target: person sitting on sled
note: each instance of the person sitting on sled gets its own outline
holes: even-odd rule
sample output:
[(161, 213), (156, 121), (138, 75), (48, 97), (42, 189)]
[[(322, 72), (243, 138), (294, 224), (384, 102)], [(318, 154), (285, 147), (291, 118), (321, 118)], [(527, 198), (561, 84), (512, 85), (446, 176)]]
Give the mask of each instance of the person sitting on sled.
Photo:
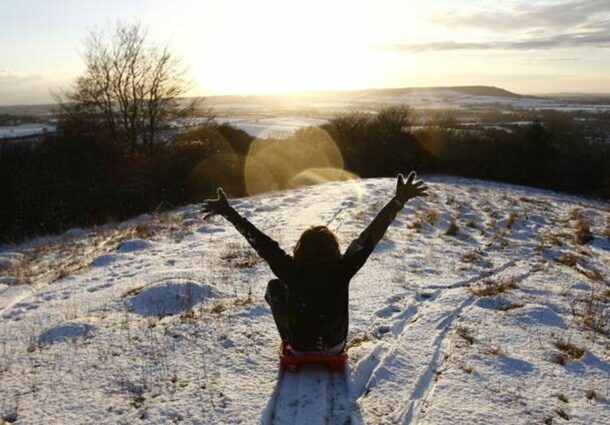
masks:
[(218, 214), (230, 221), (262, 258), (266, 261), (277, 278), (268, 283), (265, 298), (270, 307), (284, 347), (290, 346), (294, 352), (337, 354), (343, 351), (348, 333), (348, 289), (350, 280), (364, 264), (398, 213), (407, 201), (418, 196), (427, 196), (427, 188), (421, 180), (415, 181), (415, 172), (411, 172), (406, 180), (402, 175), (398, 175), (395, 195), (382, 209), (366, 229), (353, 241), (342, 256), (336, 236), (325, 226), (314, 226), (304, 231), (290, 256), (279, 247), (278, 243), (263, 233), (231, 207), (222, 189), (218, 188), (218, 199), (204, 200), (202, 212), (208, 213), (205, 218)]

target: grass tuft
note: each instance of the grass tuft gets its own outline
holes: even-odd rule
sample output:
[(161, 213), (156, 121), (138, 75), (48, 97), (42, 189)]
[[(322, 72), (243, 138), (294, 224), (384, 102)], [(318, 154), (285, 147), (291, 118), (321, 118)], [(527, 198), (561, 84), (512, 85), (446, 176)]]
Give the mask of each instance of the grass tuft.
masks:
[(507, 229), (511, 229), (513, 226), (516, 219), (516, 213), (512, 212), (511, 212), (508, 217), (507, 219), (506, 226)]
[(598, 396), (597, 392), (593, 389), (588, 389), (585, 393), (585, 397), (589, 400), (593, 400), (598, 398)]
[(211, 312), (215, 314), (219, 314), (225, 311), (226, 310), (226, 306), (221, 302), (218, 302), (212, 307)]
[(569, 401), (567, 397), (562, 393), (557, 393), (556, 396), (558, 399), (564, 403), (569, 403)]
[(456, 334), (465, 340), (471, 345), (474, 343), (474, 337), (471, 332), (471, 330), (467, 327), (462, 325), (458, 325), (455, 329)]
[(426, 221), (431, 225), (433, 225), (438, 221), (439, 215), (438, 211), (435, 209), (430, 209), (426, 212), (425, 217)]
[(562, 408), (557, 408), (556, 411), (557, 415), (561, 417), (563, 419), (569, 421), (570, 419), (570, 417), (568, 413)]
[(574, 360), (579, 359), (583, 356), (586, 351), (586, 349), (582, 347), (577, 346), (569, 341), (564, 340), (556, 340), (553, 344), (555, 347), (567, 355), (570, 359)]
[(510, 290), (518, 288), (517, 284), (512, 280), (498, 281), (494, 281), (490, 279), (484, 280), (481, 286), (473, 287), (469, 288), (469, 292), (474, 296), (479, 297), (495, 296), (501, 293), (504, 293)]
[(449, 224), (448, 228), (445, 230), (444, 234), (448, 236), (455, 236), (459, 232), (459, 228), (455, 222), (456, 221), (452, 219)]

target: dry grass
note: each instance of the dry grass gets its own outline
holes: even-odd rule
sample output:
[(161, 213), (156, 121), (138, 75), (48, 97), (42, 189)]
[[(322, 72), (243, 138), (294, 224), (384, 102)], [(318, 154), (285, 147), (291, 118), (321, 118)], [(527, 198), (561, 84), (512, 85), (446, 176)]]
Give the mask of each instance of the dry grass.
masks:
[(421, 230), (423, 226), (422, 221), (419, 219), (415, 219), (408, 224), (408, 228), (413, 229), (414, 229), (418, 232), (421, 232)]
[(610, 216), (607, 216), (606, 219), (606, 224), (604, 229), (602, 233), (603, 236), (610, 240)]
[(569, 216), (569, 220), (576, 221), (576, 225), (574, 229), (573, 240), (576, 244), (583, 245), (589, 242), (594, 238), (590, 230), (590, 226), (583, 213), (581, 209), (577, 208), (571, 211)]
[(221, 253), (221, 257), (223, 260), (231, 262), (232, 266), (236, 268), (243, 269), (250, 268), (259, 263), (261, 259), (255, 251), (249, 247), (239, 244), (228, 244), (225, 250)]
[(356, 336), (348, 341), (346, 345), (346, 350), (357, 347), (363, 344), (364, 343), (372, 340), (370, 334), (366, 333), (360, 336)]
[(76, 236), (66, 235), (53, 239), (49, 242), (45, 242), (23, 251), (2, 273), (15, 278), (17, 284), (29, 284), (33, 283), (42, 284), (52, 283), (64, 277), (72, 275), (87, 267), (93, 259), (102, 254), (114, 251), (125, 240), (136, 238), (151, 238), (155, 233), (151, 225), (145, 222), (141, 222), (130, 227), (106, 227), (89, 229), (85, 232)]
[(556, 411), (557, 415), (561, 417), (563, 419), (567, 421), (571, 420), (570, 419), (570, 417), (568, 413), (562, 408), (557, 408)]
[(460, 260), (465, 263), (477, 263), (481, 261), (482, 259), (481, 255), (476, 251), (473, 251), (462, 256)]
[(480, 297), (494, 296), (503, 293), (507, 292), (510, 290), (518, 288), (517, 284), (512, 280), (496, 281), (490, 279), (486, 279), (478, 286), (469, 288), (469, 291), (473, 296)]
[(489, 355), (498, 356), (503, 354), (503, 351), (500, 346), (494, 345), (490, 345), (492, 346), (488, 346), (483, 349), (483, 353)]
[(150, 224), (142, 222), (143, 223), (138, 223), (134, 228), (134, 234), (139, 238), (144, 239), (148, 239), (154, 236), (156, 232)]
[(564, 353), (560, 352), (556, 353), (553, 353), (553, 354), (550, 361), (555, 364), (559, 365), (564, 366), (568, 360), (568, 356)]
[(233, 304), (240, 307), (243, 306), (253, 303), (253, 299), (250, 293), (247, 296), (243, 297), (239, 297), (235, 299), (234, 298)]
[(582, 301), (582, 323), (585, 328), (601, 335), (610, 336), (610, 309), (606, 308), (606, 306), (608, 299), (604, 295), (604, 291), (598, 294), (593, 290), (590, 295)]
[(191, 309), (188, 310), (180, 314), (179, 319), (181, 323), (192, 323), (195, 321), (196, 317), (195, 311)]
[(210, 311), (215, 314), (220, 314), (226, 310), (226, 306), (221, 302), (216, 302), (215, 304)]
[(559, 339), (554, 342), (553, 344), (557, 349), (561, 351), (567, 355), (569, 359), (574, 360), (580, 359), (586, 351), (586, 349), (582, 347), (577, 346), (570, 342), (565, 340)]
[(471, 330), (467, 327), (463, 325), (458, 325), (455, 329), (456, 334), (466, 341), (471, 345), (474, 343), (474, 337), (472, 334)]
[(438, 211), (435, 209), (429, 209), (425, 214), (425, 218), (427, 222), (431, 225), (433, 225), (438, 221), (439, 215)]
[(461, 370), (465, 373), (469, 374), (473, 374), (474, 370), (472, 366), (464, 364), (462, 364), (458, 366), (460, 370)]
[(604, 280), (602, 274), (596, 269), (589, 265), (590, 266), (584, 267), (580, 267), (576, 270), (590, 279), (597, 282), (600, 282)]
[(589, 264), (588, 264), (586, 259), (584, 257), (580, 257), (572, 253), (566, 253), (560, 257), (555, 259), (555, 261), (566, 266), (570, 267), (594, 281), (599, 282), (604, 280), (601, 272)]
[(497, 307), (497, 310), (504, 311), (508, 311), (520, 308), (522, 308), (526, 305), (523, 303), (515, 302), (513, 303), (509, 303), (501, 305)]
[(554, 260), (557, 262), (570, 267), (575, 267), (578, 263), (579, 257), (572, 253), (567, 253), (562, 256)]
[(584, 220), (579, 220), (576, 225), (574, 235), (574, 242), (580, 245), (586, 244), (594, 238), (592, 233), (591, 233), (589, 224)]
[(474, 228), (474, 229), (478, 228), (478, 226), (477, 222), (473, 219), (470, 219), (466, 222), (466, 226), (470, 228)]
[(507, 219), (506, 226), (507, 229), (511, 229), (516, 219), (516, 213), (512, 212), (511, 212), (508, 217)]
[(558, 399), (564, 403), (569, 403), (569, 401), (567, 397), (562, 393), (558, 393), (554, 395), (558, 398)]
[(445, 231), (444, 234), (448, 236), (455, 236), (459, 232), (459, 228), (455, 222), (456, 221), (452, 219), (449, 224), (449, 225)]
[(598, 396), (597, 392), (593, 389), (588, 389), (585, 393), (585, 397), (589, 400), (593, 400), (598, 398)]
[(535, 252), (539, 253), (543, 253), (545, 251), (546, 247), (543, 239), (541, 237), (537, 242), (535, 248), (534, 247)]
[(123, 298), (136, 295), (142, 291), (146, 286), (147, 285), (142, 285), (130, 289), (124, 292), (122, 295)]

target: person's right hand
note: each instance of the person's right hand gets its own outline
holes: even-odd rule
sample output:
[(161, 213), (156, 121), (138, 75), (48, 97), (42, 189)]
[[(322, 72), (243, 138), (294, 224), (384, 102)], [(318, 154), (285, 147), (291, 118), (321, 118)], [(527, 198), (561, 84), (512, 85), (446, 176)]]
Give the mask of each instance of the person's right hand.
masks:
[(222, 188), (218, 188), (217, 191), (218, 199), (208, 199), (204, 200), (203, 205), (201, 212), (206, 214), (203, 219), (205, 220), (213, 216), (218, 214), (223, 215), (231, 209), (229, 204), (225, 193)]
[(396, 195), (394, 196), (401, 202), (406, 203), (410, 199), (420, 196), (428, 196), (427, 192), (428, 188), (421, 179), (414, 182), (416, 175), (415, 171), (413, 171), (407, 176), (406, 182), (402, 174), (398, 174), (397, 179)]

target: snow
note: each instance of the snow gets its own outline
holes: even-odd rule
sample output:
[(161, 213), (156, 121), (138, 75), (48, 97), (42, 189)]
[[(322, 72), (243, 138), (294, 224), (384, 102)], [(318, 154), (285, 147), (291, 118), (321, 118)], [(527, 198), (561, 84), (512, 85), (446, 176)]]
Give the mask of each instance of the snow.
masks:
[[(424, 176), (432, 191), (428, 198), (410, 201), (350, 286), (349, 368), (342, 374), (332, 374), (313, 366), (298, 374), (278, 373), (278, 336), (263, 295), (271, 273), (230, 224), (219, 217), (203, 222), (198, 204), (130, 221), (131, 227), (145, 220), (153, 230), (150, 237), (135, 237), (126, 223), (103, 228), (114, 235), (113, 244), (100, 228), (69, 232), (70, 238), (52, 237), (4, 248), (0, 297), (0, 416), (30, 424), (65, 423), (309, 424), (324, 423), (378, 424), (535, 423), (563, 423), (566, 414), (574, 424), (610, 423), (610, 362), (608, 336), (587, 326), (585, 319), (609, 323), (610, 241), (602, 235), (610, 212), (610, 204), (530, 188), (444, 176)], [(371, 179), (331, 183), (230, 201), (235, 207), (290, 252), (303, 229), (313, 224), (326, 224), (336, 233), (343, 249), (359, 234), (393, 193), (394, 179)], [(587, 245), (574, 245), (572, 210), (581, 209), (596, 239)], [(68, 250), (76, 267), (51, 280), (39, 268), (59, 267)], [(479, 297), (477, 290), (510, 281), (501, 292)], [(581, 357), (564, 354), (560, 341), (585, 349)], [(460, 229), (454, 237), (443, 234), (452, 218)], [(29, 271), (12, 267), (32, 258)], [(561, 262), (566, 255), (576, 256), (576, 265)], [(16, 284), (25, 272), (32, 283)]]
[(92, 337), (96, 329), (95, 325), (79, 322), (71, 322), (57, 325), (42, 333), (38, 338), (39, 344), (50, 344), (59, 342), (72, 341), (79, 338), (83, 338)]
[(122, 243), (116, 251), (123, 253), (128, 253), (146, 249), (150, 248), (152, 245), (150, 241), (139, 239), (132, 239), (134, 240), (129, 240)]
[(252, 136), (264, 138), (269, 137), (284, 137), (292, 135), (298, 129), (310, 126), (316, 126), (324, 124), (329, 121), (325, 119), (302, 117), (293, 116), (291, 117), (272, 117), (267, 118), (247, 117), (219, 117), (215, 120), (220, 123), (228, 123), (235, 127), (244, 131)]
[(215, 292), (213, 288), (206, 284), (184, 280), (168, 280), (148, 286), (132, 298), (132, 307), (134, 312), (141, 315), (153, 315), (160, 316), (177, 314), (190, 310), (202, 301), (213, 296)]
[(11, 138), (31, 136), (44, 134), (48, 133), (52, 133), (56, 131), (56, 126), (51, 124), (21, 124), (23, 125), (11, 126), (0, 126), (0, 139), (7, 138)]

